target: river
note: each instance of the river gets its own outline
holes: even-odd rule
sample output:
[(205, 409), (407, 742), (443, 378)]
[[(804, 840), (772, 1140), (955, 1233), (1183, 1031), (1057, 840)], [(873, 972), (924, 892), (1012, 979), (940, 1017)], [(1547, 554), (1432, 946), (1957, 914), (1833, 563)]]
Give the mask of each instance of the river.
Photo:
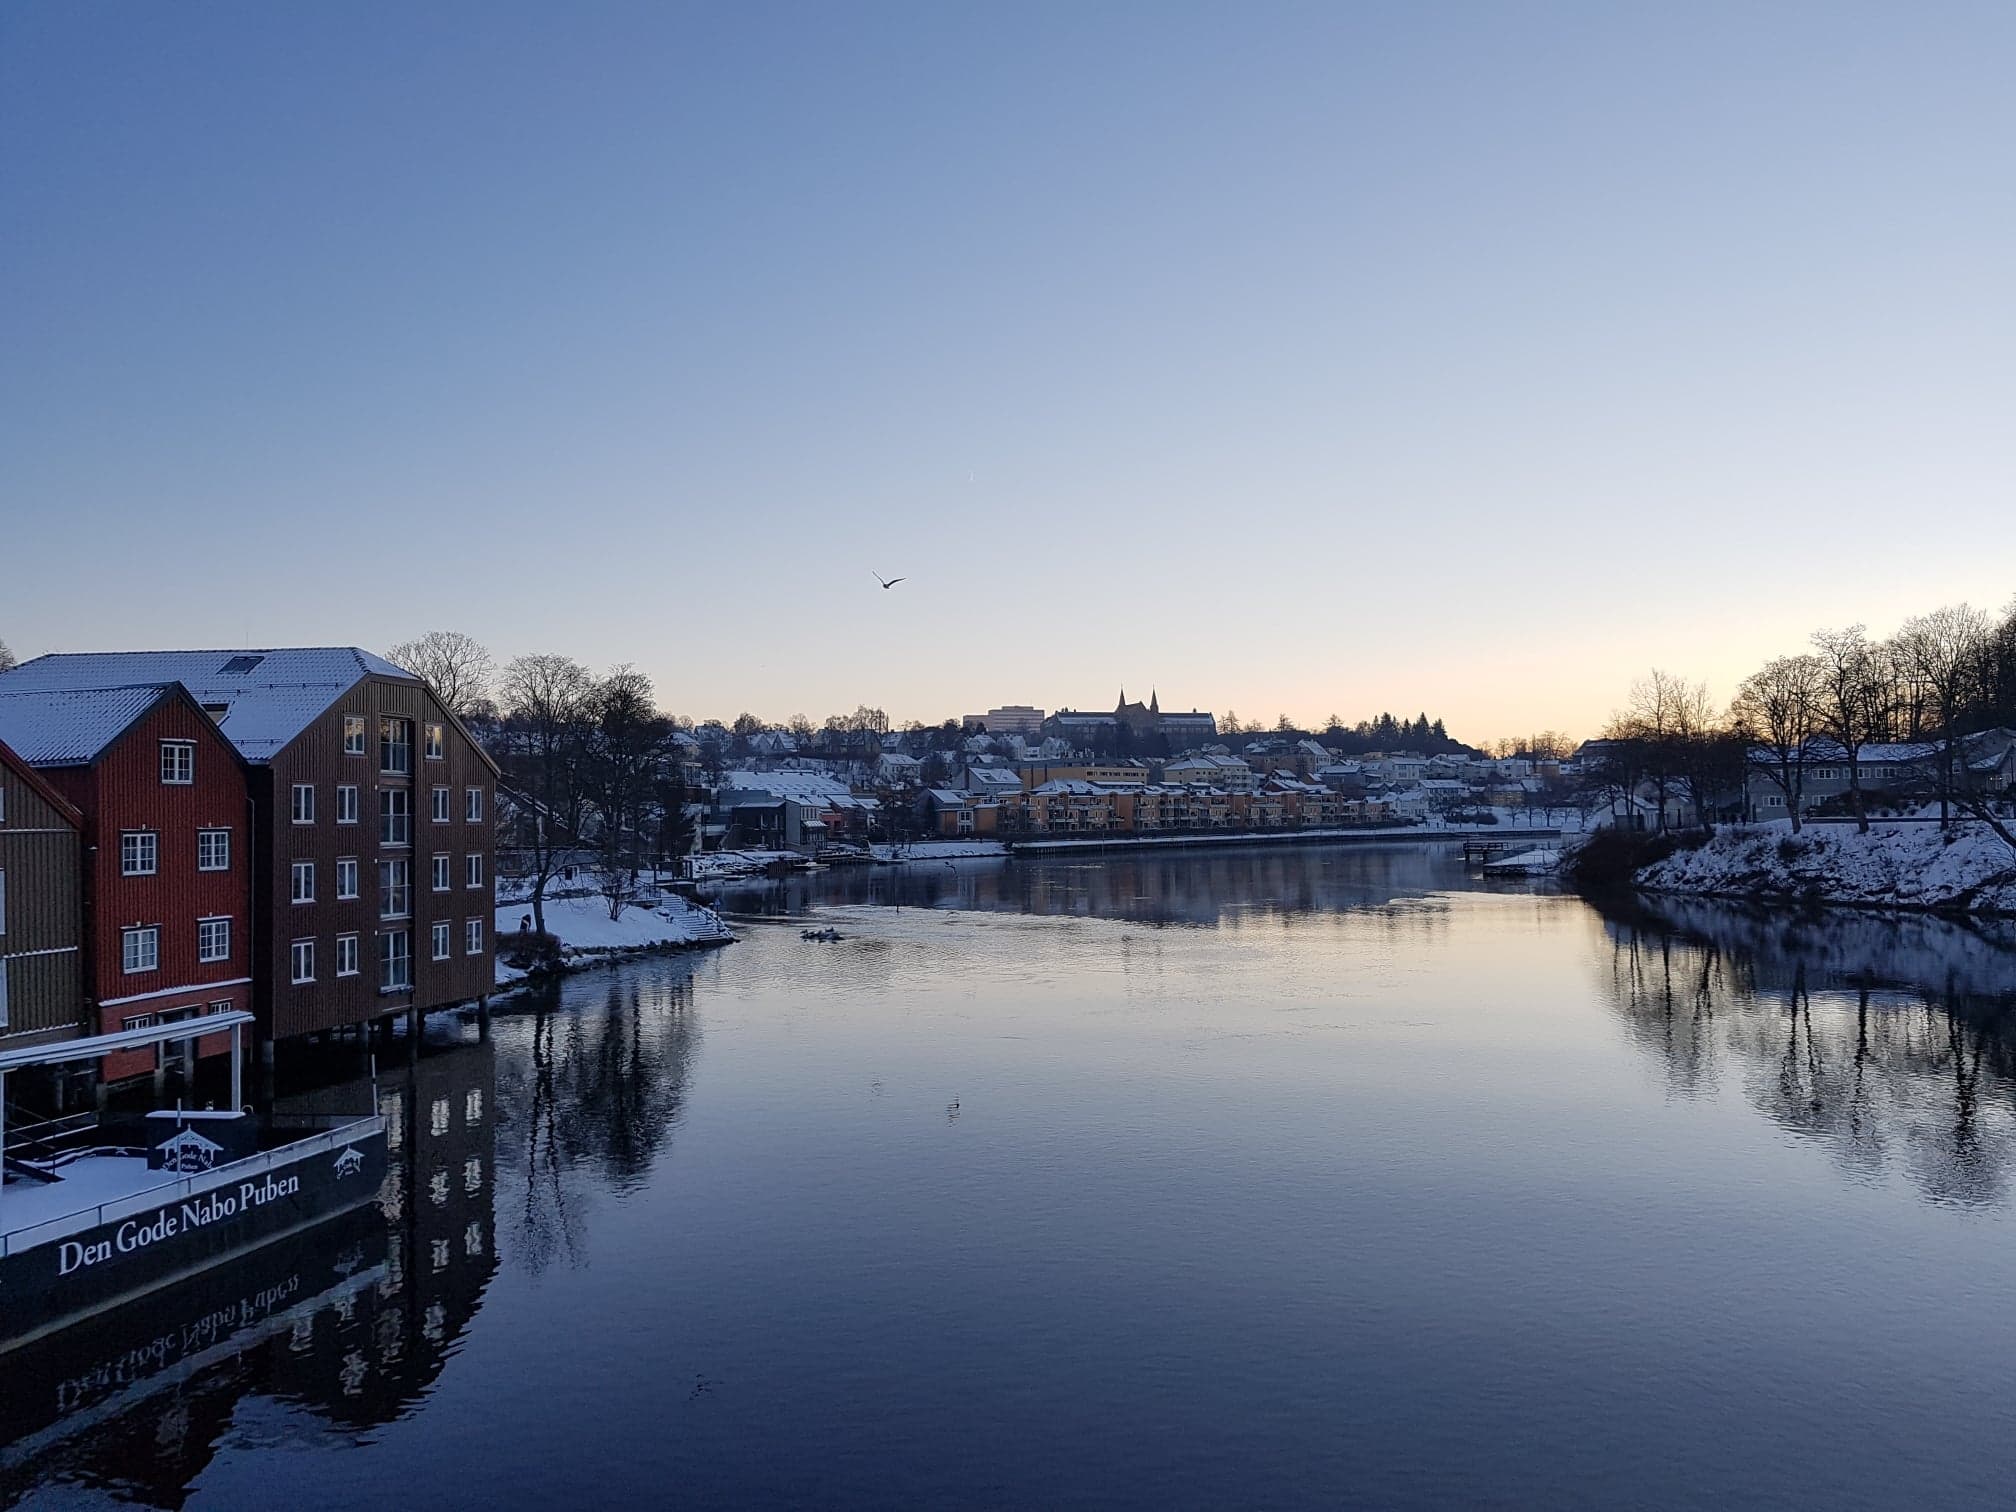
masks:
[[(740, 944), (581, 976), (498, 1014), (490, 1035), (438, 1018), (417, 1069), (385, 1072), (377, 1093), (403, 1131), (386, 1194), (360, 1229), (229, 1268), (197, 1292), (57, 1343), (7, 1375), (10, 1505), (248, 1507), (659, 1505), (764, 1507), (1975, 1508), (2007, 1501), (2003, 1440), (2016, 1362), (2016, 1058), (2009, 999), (2016, 941), (1927, 919), (1800, 918), (1698, 905), (1607, 913), (1533, 883), (1481, 883), (1429, 847), (1287, 848), (838, 871), (724, 894)], [(324, 1071), (306, 1103), (370, 1094), (353, 1072)]]

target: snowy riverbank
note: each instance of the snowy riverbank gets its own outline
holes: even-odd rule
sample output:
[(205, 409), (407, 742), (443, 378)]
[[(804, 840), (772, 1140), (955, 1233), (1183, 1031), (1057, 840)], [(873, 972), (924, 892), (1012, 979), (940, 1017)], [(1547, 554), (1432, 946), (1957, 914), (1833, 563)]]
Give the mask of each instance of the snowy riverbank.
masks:
[[(560, 941), (563, 963), (574, 968), (616, 956), (730, 943), (736, 938), (714, 911), (670, 894), (656, 907), (632, 906), (624, 909), (620, 918), (611, 920), (605, 899), (595, 896), (547, 899), (544, 910), (546, 929)], [(529, 973), (505, 963), (522, 920), (530, 916), (529, 903), (503, 903), (496, 909), (497, 980), (500, 987), (522, 982)]]
[(2016, 853), (1984, 825), (1964, 821), (1949, 834), (1929, 823), (1875, 823), (1866, 835), (1847, 825), (1809, 825), (1795, 836), (1787, 820), (1724, 829), (1700, 847), (1681, 850), (1636, 872), (1636, 886), (1657, 893), (1785, 899), (1849, 905), (1947, 910), (1988, 914), (2016, 913)]

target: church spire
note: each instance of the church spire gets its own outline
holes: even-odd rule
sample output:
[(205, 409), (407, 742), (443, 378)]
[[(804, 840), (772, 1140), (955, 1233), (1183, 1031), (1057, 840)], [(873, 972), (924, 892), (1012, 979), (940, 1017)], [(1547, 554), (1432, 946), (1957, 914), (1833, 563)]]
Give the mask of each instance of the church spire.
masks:
[(1155, 689), (1151, 686), (1151, 698), (1149, 706), (1149, 711), (1152, 715), (1159, 713), (1159, 696)]

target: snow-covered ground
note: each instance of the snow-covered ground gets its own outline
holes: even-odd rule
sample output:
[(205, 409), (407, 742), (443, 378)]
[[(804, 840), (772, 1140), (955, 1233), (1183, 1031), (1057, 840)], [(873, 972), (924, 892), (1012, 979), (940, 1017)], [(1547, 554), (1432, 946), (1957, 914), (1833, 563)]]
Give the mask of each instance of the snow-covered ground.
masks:
[(1560, 851), (1549, 848), (1536, 848), (1515, 854), (1491, 859), (1482, 868), (1487, 875), (1538, 875), (1552, 872), (1558, 868), (1561, 858)]
[(913, 842), (877, 843), (869, 846), (869, 853), (879, 862), (937, 861), (967, 858), (998, 857), (1008, 854), (1006, 846), (999, 841), (981, 840), (922, 840)]
[(692, 879), (698, 881), (714, 881), (730, 878), (760, 875), (773, 866), (781, 864), (797, 867), (809, 866), (806, 856), (790, 851), (742, 850), (724, 850), (699, 854), (690, 858)]
[[(617, 920), (610, 919), (606, 902), (599, 896), (548, 899), (543, 910), (547, 929), (561, 941), (563, 953), (570, 958), (652, 947), (730, 942), (734, 935), (713, 911), (676, 896), (668, 896), (656, 907), (628, 906)], [(525, 973), (505, 964), (504, 957), (511, 953), (511, 941), (532, 911), (525, 903), (505, 903), (496, 909), (497, 977), (500, 984), (521, 980)]]
[(1960, 907), (1982, 912), (2016, 912), (2016, 852), (1984, 825), (1964, 821), (1950, 836), (1933, 824), (1875, 822), (1866, 835), (1847, 825), (1808, 826), (1795, 836), (1787, 820), (1724, 829), (1698, 849), (1681, 851), (1638, 872), (1638, 886), (1660, 892), (1791, 897), (1861, 904), (1914, 907)]

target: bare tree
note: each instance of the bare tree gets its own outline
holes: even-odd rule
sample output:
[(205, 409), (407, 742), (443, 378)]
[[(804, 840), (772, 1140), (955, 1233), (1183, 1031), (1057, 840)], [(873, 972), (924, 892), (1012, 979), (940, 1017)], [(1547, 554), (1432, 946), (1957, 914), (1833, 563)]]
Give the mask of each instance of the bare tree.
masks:
[(596, 685), (585, 667), (560, 654), (520, 656), (505, 667), (499, 688), (504, 708), (501, 767), (527, 811), (522, 817), (520, 843), (530, 859), (535, 927), (545, 933), (543, 906), (547, 890), (568, 851), (578, 842), (587, 803), (583, 770), (588, 752), (591, 701)]
[[(1795, 833), (1802, 827), (1801, 806), (1807, 754), (1816, 729), (1822, 669), (1818, 658), (1811, 655), (1777, 657), (1744, 681), (1731, 708), (1737, 726), (1747, 743), (1762, 747), (1769, 760), (1759, 763), (1767, 777), (1782, 790)], [(1750, 762), (1746, 751), (1746, 776)]]
[(636, 877), (644, 828), (644, 814), (655, 779), (671, 749), (671, 724), (656, 709), (650, 678), (623, 664), (590, 692), (585, 709), (590, 721), (587, 758), (583, 766), (585, 792), (598, 820), (598, 874), (613, 922), (636, 894)]
[(437, 630), (392, 648), (387, 654), (390, 661), (424, 679), (447, 708), (459, 718), (467, 715), (487, 697), (495, 666), (490, 651), (474, 639), (460, 632)]
[(1888, 675), (1878, 648), (1867, 640), (1864, 625), (1857, 624), (1838, 630), (1819, 630), (1811, 638), (1819, 667), (1815, 719), (1818, 729), (1840, 747), (1847, 768), (1851, 806), (1860, 831), (1867, 833), (1869, 826), (1860, 776), (1861, 748), (1889, 730)]
[(1707, 709), (1705, 685), (1689, 686), (1682, 678), (1655, 667), (1648, 677), (1633, 682), (1627, 709), (1613, 719), (1608, 738), (1635, 741), (1640, 748), (1642, 765), (1655, 789), (1658, 806), (1657, 829), (1666, 829), (1667, 800), (1677, 768), (1691, 701), (1699, 706), (1694, 715), (1703, 728), (1712, 718)]
[(1936, 773), (1942, 825), (1950, 822), (1950, 804), (1956, 789), (1956, 760), (1961, 741), (1960, 719), (1977, 686), (1992, 641), (1989, 616), (1964, 603), (1942, 608), (1906, 621), (1892, 643), (1901, 661), (1925, 688), (1936, 723), (1937, 764)]

